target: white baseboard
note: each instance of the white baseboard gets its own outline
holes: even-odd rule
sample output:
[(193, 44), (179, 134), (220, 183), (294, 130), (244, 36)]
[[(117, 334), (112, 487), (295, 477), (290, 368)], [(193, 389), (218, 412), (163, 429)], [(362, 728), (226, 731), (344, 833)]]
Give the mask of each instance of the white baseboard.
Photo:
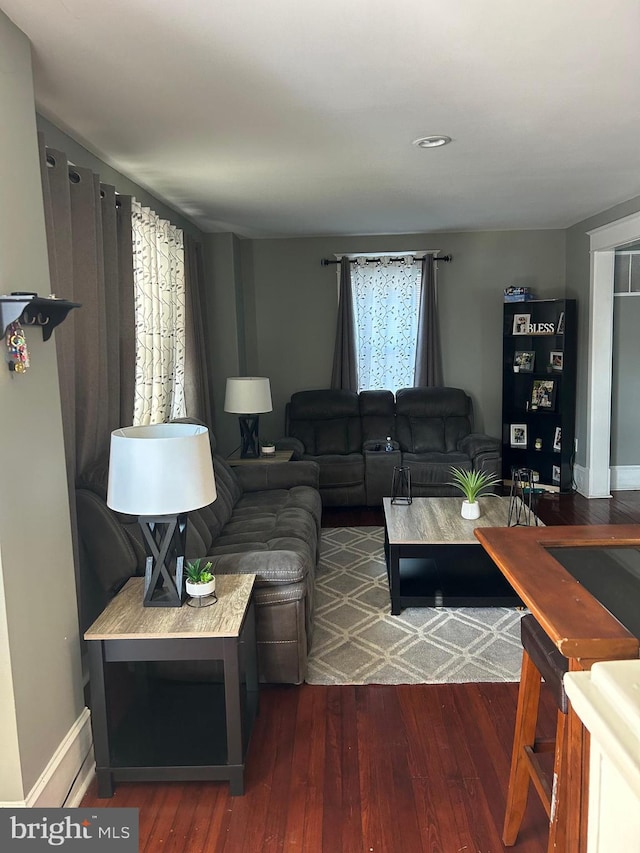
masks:
[(92, 747), (85, 759), (83, 764), (63, 805), (68, 808), (75, 808), (79, 807), (88, 788), (95, 776), (95, 759)]
[(573, 468), (573, 477), (577, 492), (585, 497), (589, 497), (588, 492), (588, 470), (584, 467), (575, 464)]
[(42, 808), (61, 807), (68, 804), (68, 800), (72, 793), (75, 799), (84, 784), (83, 794), (91, 780), (93, 767), (92, 733), (90, 723), (90, 710), (85, 707), (53, 755), (39, 778), (24, 800), (13, 802), (0, 802), (0, 808)]
[[(612, 466), (610, 469), (610, 486), (611, 490), (619, 491), (628, 490), (640, 490), (640, 466)], [(611, 497), (611, 494), (603, 495), (588, 495), (588, 469), (581, 466), (575, 465), (573, 471), (574, 480), (577, 492), (586, 497)]]
[(610, 470), (611, 472), (611, 490), (640, 490), (640, 466), (633, 465), (631, 466), (612, 466)]

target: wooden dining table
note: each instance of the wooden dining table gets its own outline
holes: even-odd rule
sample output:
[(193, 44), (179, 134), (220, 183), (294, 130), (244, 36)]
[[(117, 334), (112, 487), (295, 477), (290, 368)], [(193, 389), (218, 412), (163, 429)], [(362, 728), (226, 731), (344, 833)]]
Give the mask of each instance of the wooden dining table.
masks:
[[(477, 528), (474, 534), (559, 651), (567, 658), (569, 671), (589, 670), (596, 661), (638, 658), (639, 654), (640, 610), (640, 524), (618, 524), (613, 525)], [(588, 770), (588, 735), (574, 710), (569, 706), (567, 749), (567, 778), (559, 780), (552, 820), (556, 822), (557, 850), (567, 853), (585, 853), (587, 834)]]

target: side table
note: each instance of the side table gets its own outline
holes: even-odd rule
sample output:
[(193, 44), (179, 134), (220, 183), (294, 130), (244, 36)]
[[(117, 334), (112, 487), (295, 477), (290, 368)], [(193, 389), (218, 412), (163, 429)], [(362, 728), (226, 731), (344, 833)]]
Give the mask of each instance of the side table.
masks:
[[(252, 595), (255, 574), (217, 575), (216, 580), (217, 603), (209, 607), (143, 608), (143, 578), (131, 578), (84, 635), (88, 642), (92, 724), (99, 797), (112, 797), (115, 781), (229, 780), (231, 795), (243, 795), (245, 759), (254, 719), (258, 709), (258, 681), (254, 607)], [(125, 662), (152, 662), (157, 661), (221, 661), (221, 681), (193, 682), (149, 676), (145, 665), (134, 687), (121, 696), (113, 695), (110, 665)]]
[(231, 454), (227, 459), (228, 464), (232, 467), (236, 466), (272, 464), (279, 462), (281, 463), (290, 461), (293, 455), (293, 450), (276, 450), (275, 453), (267, 456), (263, 455), (255, 457), (242, 458), (238, 451)]

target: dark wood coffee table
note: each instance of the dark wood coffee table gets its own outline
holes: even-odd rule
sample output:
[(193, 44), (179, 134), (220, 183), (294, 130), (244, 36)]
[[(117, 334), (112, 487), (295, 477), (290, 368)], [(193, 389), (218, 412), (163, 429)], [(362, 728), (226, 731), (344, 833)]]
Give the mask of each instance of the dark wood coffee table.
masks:
[(523, 603), (475, 537), (474, 530), (479, 527), (507, 527), (508, 521), (509, 497), (488, 496), (480, 499), (481, 517), (474, 520), (465, 520), (460, 514), (462, 498), (450, 497), (414, 498), (410, 505), (393, 505), (390, 497), (383, 500), (385, 523), (385, 552), (390, 589), (392, 615), (398, 615), (404, 607), (427, 606), (471, 607), (492, 606), (516, 606)]

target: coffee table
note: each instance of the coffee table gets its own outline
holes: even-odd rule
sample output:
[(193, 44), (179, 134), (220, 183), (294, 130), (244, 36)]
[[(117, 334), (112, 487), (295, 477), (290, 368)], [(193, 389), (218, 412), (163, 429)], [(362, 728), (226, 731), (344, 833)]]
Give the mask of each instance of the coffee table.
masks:
[(486, 606), (517, 606), (523, 603), (475, 537), (474, 530), (479, 527), (508, 527), (509, 497), (488, 496), (480, 499), (481, 516), (474, 520), (465, 520), (460, 514), (462, 498), (450, 497), (415, 498), (410, 505), (393, 504), (388, 496), (383, 499), (385, 523), (385, 552), (390, 589), (391, 615), (398, 615), (404, 607), (429, 606), (473, 607)]

